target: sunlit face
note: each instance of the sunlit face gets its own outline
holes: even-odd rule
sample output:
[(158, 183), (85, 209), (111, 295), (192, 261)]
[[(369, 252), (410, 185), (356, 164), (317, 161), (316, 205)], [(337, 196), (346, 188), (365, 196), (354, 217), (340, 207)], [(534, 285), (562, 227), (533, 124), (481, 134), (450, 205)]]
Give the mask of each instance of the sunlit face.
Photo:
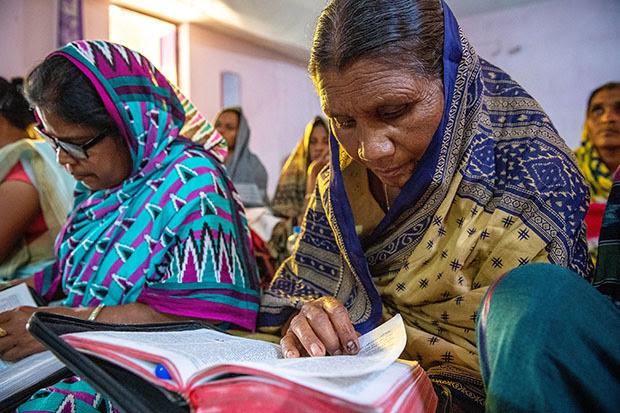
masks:
[(430, 142), (438, 126), (442, 116), (444, 98), (441, 81), (415, 77), (406, 69), (393, 67), (374, 61), (362, 59), (355, 62), (342, 72), (330, 71), (320, 74), (317, 87), (325, 114), (329, 117), (337, 139), (347, 153), (366, 167), (384, 184), (391, 187), (402, 188), (411, 176)]
[(588, 131), (588, 135), (593, 144), (597, 149), (609, 151), (613, 150), (620, 151), (620, 88), (605, 90), (600, 91), (593, 97), (588, 109), (586, 123)]
[[(125, 145), (121, 145), (114, 137), (110, 136), (103, 139), (87, 150), (88, 159), (76, 159), (67, 154), (63, 149), (57, 149), (57, 161), (77, 180), (93, 191), (112, 188), (121, 184), (130, 175), (132, 168), (132, 160), (128, 149)], [(52, 113), (44, 110), (38, 110), (43, 125), (46, 133), (55, 137), (60, 141), (76, 144), (83, 144), (99, 134), (99, 131), (87, 126), (67, 123)]]
[(225, 140), (227, 142), (228, 148), (230, 151), (234, 150), (236, 142), (239, 125), (239, 121), (240, 122), (238, 113), (231, 111), (225, 111), (220, 114), (215, 123), (215, 127)]
[(327, 129), (323, 126), (324, 125), (320, 123), (315, 125), (309, 137), (308, 150), (311, 162), (324, 157), (329, 153), (329, 138)]

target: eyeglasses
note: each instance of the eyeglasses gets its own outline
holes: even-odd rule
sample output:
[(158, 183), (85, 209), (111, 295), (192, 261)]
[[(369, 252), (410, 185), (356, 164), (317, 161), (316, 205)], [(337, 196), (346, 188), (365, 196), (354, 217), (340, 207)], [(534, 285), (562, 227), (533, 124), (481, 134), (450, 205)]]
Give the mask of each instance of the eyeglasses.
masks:
[(35, 131), (54, 148), (57, 152), (59, 148), (63, 149), (67, 154), (75, 159), (83, 160), (88, 158), (87, 150), (95, 145), (109, 135), (107, 132), (103, 132), (84, 143), (80, 145), (70, 143), (62, 141), (42, 131), (43, 127), (41, 124), (34, 127)]

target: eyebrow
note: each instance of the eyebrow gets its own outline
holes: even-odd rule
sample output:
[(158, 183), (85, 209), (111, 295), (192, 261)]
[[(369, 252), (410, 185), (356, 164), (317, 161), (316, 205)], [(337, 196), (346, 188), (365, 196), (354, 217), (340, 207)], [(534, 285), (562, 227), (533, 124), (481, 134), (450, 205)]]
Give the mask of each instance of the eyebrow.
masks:
[(92, 134), (91, 136), (87, 136), (83, 135), (82, 136), (64, 137), (58, 136), (50, 132), (43, 128), (43, 132), (62, 142), (71, 143), (90, 140), (91, 139), (95, 137), (99, 136), (99, 134)]

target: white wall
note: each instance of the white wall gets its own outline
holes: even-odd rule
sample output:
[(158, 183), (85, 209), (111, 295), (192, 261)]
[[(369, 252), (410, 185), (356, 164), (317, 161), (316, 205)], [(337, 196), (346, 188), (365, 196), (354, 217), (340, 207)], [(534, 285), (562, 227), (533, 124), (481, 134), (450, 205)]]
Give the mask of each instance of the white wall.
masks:
[(19, 76), (24, 78), (31, 69), (51, 51), (55, 48), (57, 40), (57, 2), (46, 0), (0, 0), (0, 76), (7, 78)]
[[(232, 37), (214, 32), (193, 24), (181, 27), (180, 83), (182, 88), (187, 91), (197, 108), (212, 121), (221, 108), (220, 75), (221, 71), (231, 71), (240, 74), (240, 87), (241, 105), (251, 130), (250, 141), (250, 148), (262, 161), (268, 172), (268, 193), (273, 196), (283, 161), (290, 153), (303, 135), (305, 125), (315, 116), (321, 114), (320, 103), (306, 69), (306, 62), (301, 62)], [(184, 43), (190, 45), (188, 53), (181, 50), (188, 50)]]
[(614, 80), (620, 82), (620, 0), (549, 0), (484, 14), (457, 18), (466, 35), (477, 50), (478, 54), (506, 71), (528, 91), (540, 103), (570, 147), (575, 148), (579, 146), (587, 102), (590, 92), (601, 84)]
[[(321, 113), (320, 104), (306, 69), (306, 62), (290, 58), (244, 40), (217, 33), (193, 24), (184, 24), (179, 27), (179, 86), (188, 94), (197, 108), (211, 121), (220, 109), (220, 71), (238, 72), (241, 80), (241, 103), (251, 128), (250, 146), (266, 167), (269, 177), (268, 191), (271, 197), (274, 193), (282, 163), (302, 137), (305, 125), (315, 116)], [(25, 76), (32, 67), (56, 47), (57, 2), (53, 0), (0, 0), (0, 77)], [(88, 39), (108, 39), (108, 10), (109, 0), (83, 0), (83, 21), (84, 37)]]
[[(18, 76), (25, 77), (31, 69), (44, 59), (46, 55), (57, 47), (57, 26), (58, 4), (57, 0), (0, 0), (0, 76), (7, 78)], [(108, 0), (83, 0), (83, 27), (85, 39), (106, 39), (108, 34), (108, 16), (107, 12)]]

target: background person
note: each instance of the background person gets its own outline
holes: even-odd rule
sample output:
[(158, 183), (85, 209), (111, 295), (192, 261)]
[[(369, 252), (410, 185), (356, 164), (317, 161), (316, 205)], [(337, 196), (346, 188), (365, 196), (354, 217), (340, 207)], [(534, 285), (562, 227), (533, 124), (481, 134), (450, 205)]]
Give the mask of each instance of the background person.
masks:
[(216, 117), (214, 123), (215, 127), (225, 140), (228, 146), (228, 152), (225, 161), (227, 171), (246, 208), (251, 207), (268, 207), (267, 188), (267, 173), (264, 166), (256, 155), (251, 152), (249, 147), (250, 131), (247, 121), (240, 107), (230, 107), (222, 110)]
[(580, 170), (583, 174), (590, 188), (590, 203), (586, 219), (588, 234), (588, 243), (591, 256), (595, 261), (603, 214), (612, 184), (612, 174), (620, 164), (620, 82), (609, 82), (599, 87), (592, 92), (588, 101), (585, 124), (583, 129), (581, 145), (575, 152)]
[(54, 259), (54, 241), (71, 207), (73, 188), (76, 182), (54, 160), (55, 155), (49, 145), (37, 138), (33, 128), (35, 118), (21, 91), (22, 79), (15, 79), (10, 82), (0, 77), (0, 210), (2, 214), (0, 221), (0, 281), (26, 277), (33, 274)]
[(313, 193), (318, 173), (328, 162), (329, 148), (329, 129), (326, 120), (317, 115), (312, 121), (307, 124), (303, 137), (287, 160), (282, 170), (271, 206), (275, 213), (291, 218), (301, 218), (307, 205), (307, 198)]

